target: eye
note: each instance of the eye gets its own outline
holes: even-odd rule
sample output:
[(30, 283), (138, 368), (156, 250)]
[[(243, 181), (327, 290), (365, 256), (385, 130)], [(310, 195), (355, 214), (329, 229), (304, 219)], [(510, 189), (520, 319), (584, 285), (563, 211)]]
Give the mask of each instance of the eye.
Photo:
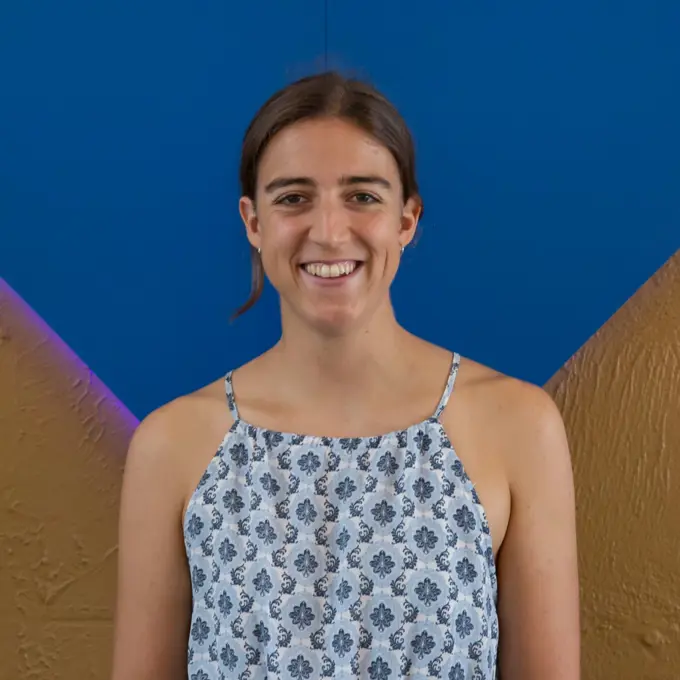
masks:
[(301, 194), (288, 194), (279, 198), (274, 201), (275, 204), (291, 206), (297, 206), (301, 204), (301, 202), (305, 200)]
[(366, 204), (377, 203), (382, 202), (378, 198), (371, 194), (366, 192), (356, 192), (351, 198), (356, 200), (357, 203)]

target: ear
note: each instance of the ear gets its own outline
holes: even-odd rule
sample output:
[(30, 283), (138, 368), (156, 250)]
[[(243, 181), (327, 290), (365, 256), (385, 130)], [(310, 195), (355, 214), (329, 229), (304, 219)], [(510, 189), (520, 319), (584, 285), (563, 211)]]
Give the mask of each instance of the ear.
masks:
[(254, 202), (250, 197), (242, 196), (239, 201), (239, 211), (245, 226), (248, 240), (253, 247), (257, 249), (261, 247), (261, 235), (259, 227), (259, 222), (256, 211)]
[(420, 197), (416, 196), (408, 199), (405, 204), (402, 213), (400, 233), (399, 241), (404, 248), (412, 241), (415, 236), (422, 209), (422, 202)]

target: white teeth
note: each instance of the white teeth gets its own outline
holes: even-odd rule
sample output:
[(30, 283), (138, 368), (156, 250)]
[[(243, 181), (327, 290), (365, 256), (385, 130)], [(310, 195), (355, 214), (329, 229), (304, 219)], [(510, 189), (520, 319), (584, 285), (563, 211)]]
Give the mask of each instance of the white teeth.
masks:
[(341, 276), (348, 275), (354, 271), (358, 263), (354, 261), (345, 261), (347, 262), (335, 263), (331, 264), (331, 265), (319, 263), (309, 263), (304, 265), (304, 268), (309, 274), (323, 278), (336, 278)]

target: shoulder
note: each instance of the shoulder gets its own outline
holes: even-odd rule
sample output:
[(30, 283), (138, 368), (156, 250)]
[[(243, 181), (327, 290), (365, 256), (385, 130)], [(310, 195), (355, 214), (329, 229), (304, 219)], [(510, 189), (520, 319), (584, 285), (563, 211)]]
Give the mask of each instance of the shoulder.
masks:
[(136, 453), (143, 451), (148, 455), (173, 449), (176, 445), (189, 439), (216, 420), (224, 422), (228, 412), (223, 380), (218, 380), (196, 391), (180, 396), (152, 411), (140, 422), (133, 435), (130, 450)]
[(509, 441), (506, 451), (506, 462), (511, 489), (534, 488), (537, 482), (546, 482), (548, 477), (556, 482), (560, 480), (567, 482), (571, 476), (571, 466), (570, 455), (564, 423), (559, 409), (549, 394), (539, 386), (519, 380), (508, 380), (503, 400), (507, 405), (502, 423), (503, 429)]
[(197, 475), (196, 466), (201, 466), (205, 460), (211, 458), (233, 422), (228, 409), (224, 392), (224, 380), (220, 379), (193, 392), (180, 396), (152, 411), (141, 421), (133, 434), (129, 447), (125, 467), (125, 475), (154, 480), (170, 492), (177, 493), (178, 501), (186, 495), (187, 481)]
[(568, 445), (563, 419), (558, 407), (550, 395), (540, 386), (502, 373), (466, 358), (462, 358), (460, 371), (462, 376), (461, 387), (467, 396), (466, 400), (480, 416), (479, 422), (495, 441), (494, 449), (498, 452), (506, 471), (509, 484), (527, 478), (527, 472), (539, 472), (547, 466), (570, 475)]

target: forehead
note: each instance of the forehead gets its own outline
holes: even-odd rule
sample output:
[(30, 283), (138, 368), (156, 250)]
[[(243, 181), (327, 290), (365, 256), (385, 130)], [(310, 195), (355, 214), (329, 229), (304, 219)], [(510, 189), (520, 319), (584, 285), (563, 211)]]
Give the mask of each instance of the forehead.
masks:
[(320, 182), (336, 182), (341, 176), (354, 175), (380, 175), (390, 180), (398, 180), (398, 167), (390, 151), (373, 137), (355, 125), (339, 119), (321, 119), (299, 122), (285, 128), (271, 140), (261, 159), (258, 174), (258, 184), (262, 185), (279, 176), (310, 177)]

